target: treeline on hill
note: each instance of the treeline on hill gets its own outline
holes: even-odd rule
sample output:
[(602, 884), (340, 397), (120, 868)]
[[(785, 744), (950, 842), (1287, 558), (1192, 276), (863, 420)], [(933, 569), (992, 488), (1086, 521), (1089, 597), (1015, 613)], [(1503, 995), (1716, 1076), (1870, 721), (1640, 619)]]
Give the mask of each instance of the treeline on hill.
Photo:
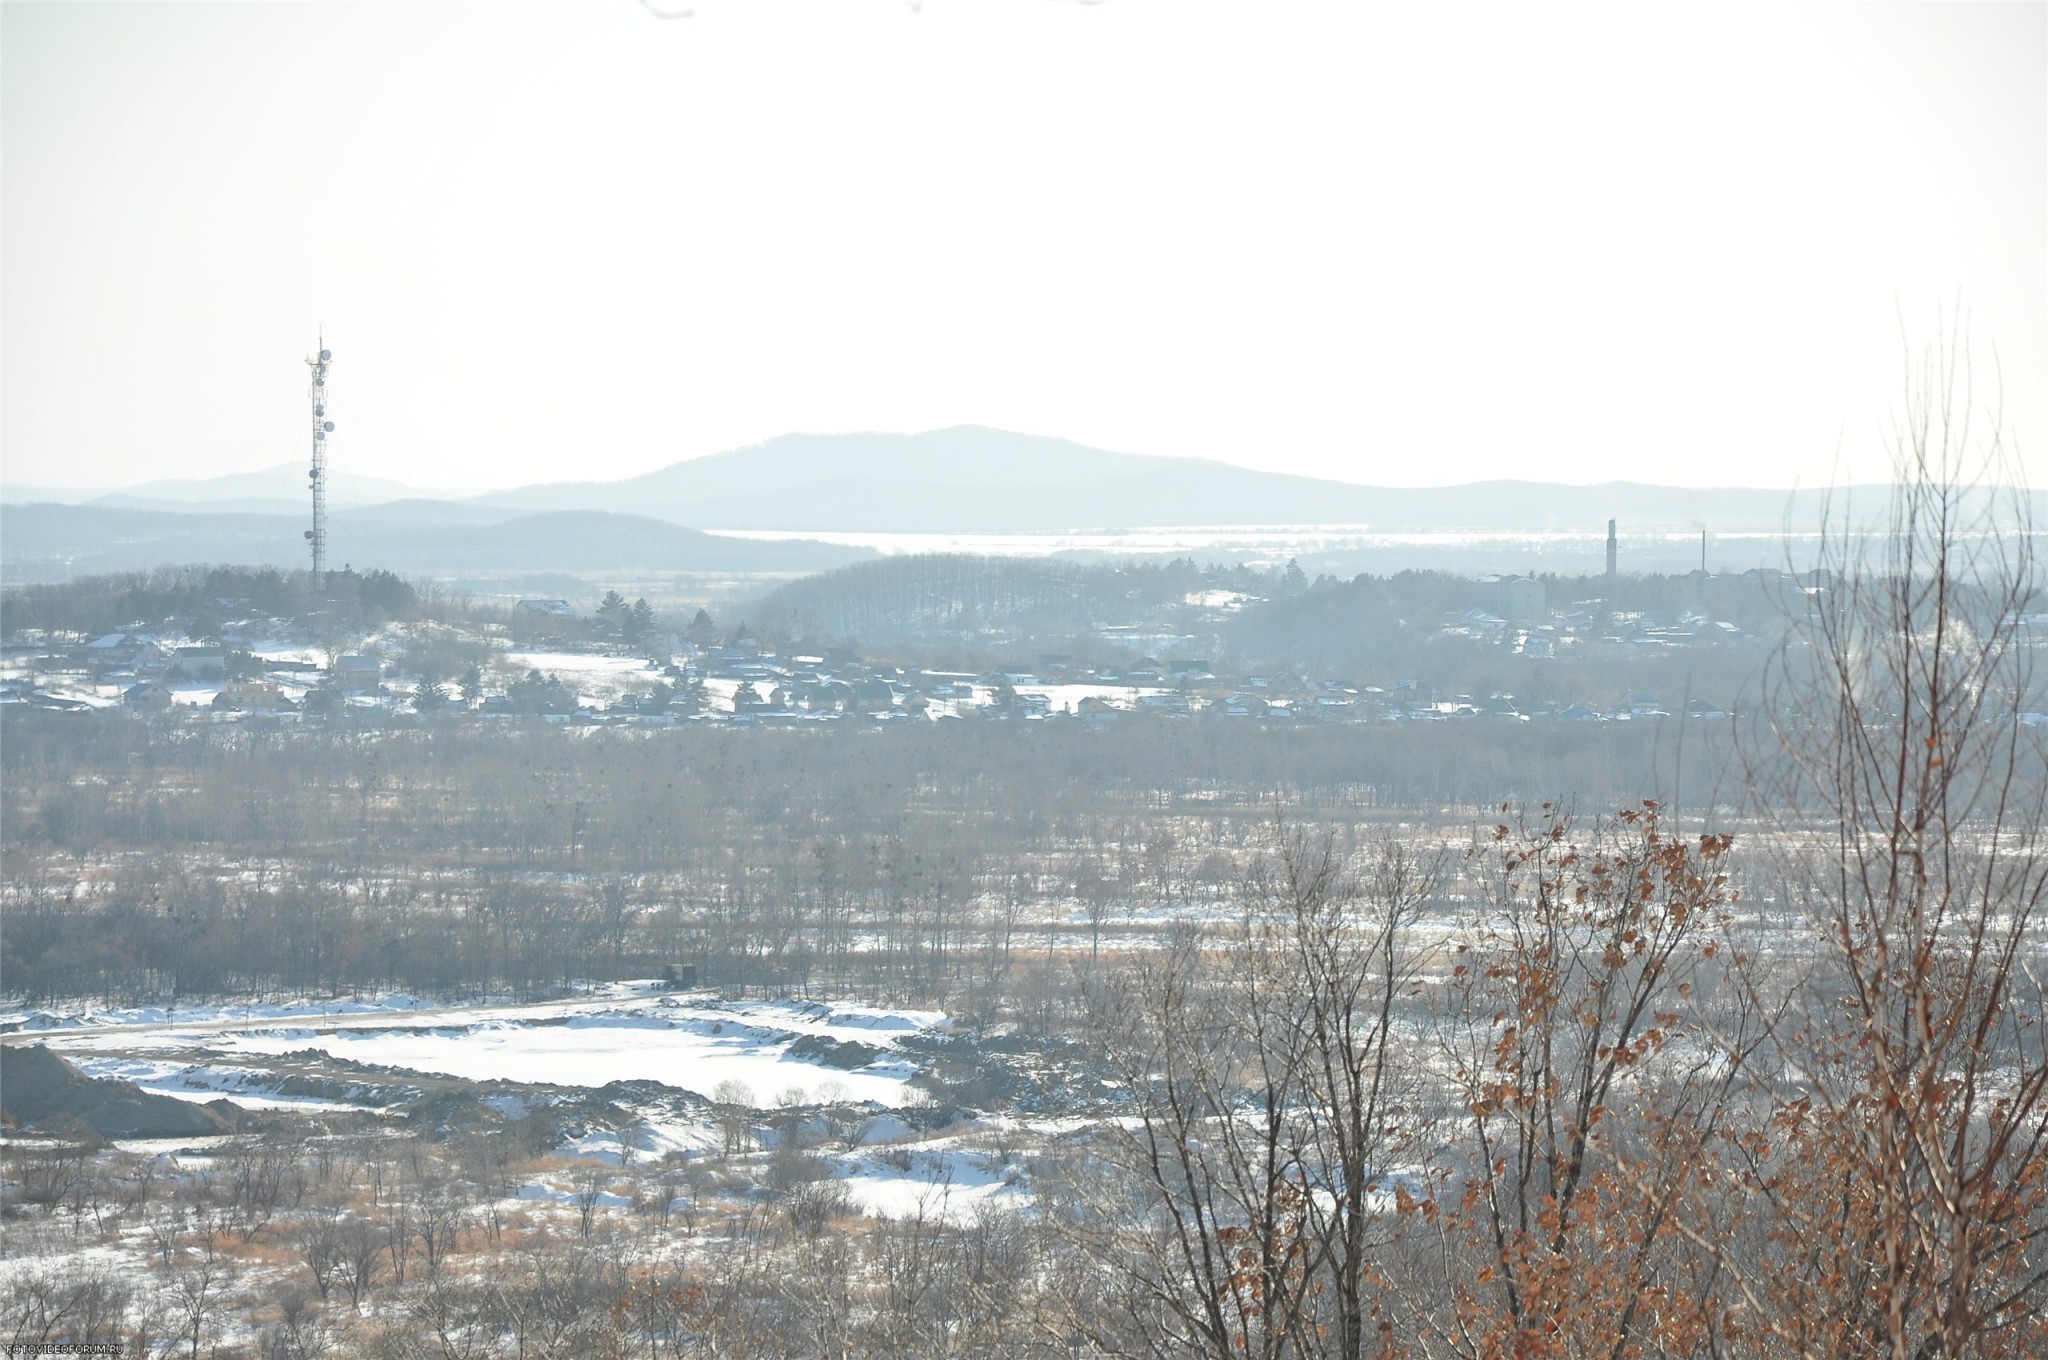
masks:
[(655, 636), (661, 622), (645, 598), (628, 601), (615, 590), (607, 592), (589, 615), (531, 615), (445, 589), (429, 578), (411, 580), (384, 569), (334, 571), (318, 586), (307, 571), (201, 564), (13, 586), (0, 593), (0, 636), (35, 630), (91, 636), (127, 629), (174, 630), (196, 639), (215, 639), (226, 624), (254, 619), (279, 622), (347, 641), (394, 621), (463, 625), (509, 633), (521, 641), (637, 643)]
[(851, 566), (782, 586), (756, 606), (757, 627), (787, 637), (888, 645), (999, 630), (1032, 637), (1061, 639), (1106, 625), (1126, 625), (1155, 619), (1164, 610), (1203, 590), (1268, 590), (1280, 574), (1242, 566), (1200, 568), (1192, 562), (1087, 564), (1048, 558), (996, 557), (962, 554), (921, 554), (890, 557)]
[[(1263, 605), (1238, 612), (1220, 629), (1223, 643), (1238, 654), (1345, 668), (1369, 666), (1413, 652), (1469, 610), (1499, 615), (1507, 610), (1499, 584), (1437, 571), (1404, 571), (1385, 576), (1362, 575), (1347, 581), (1325, 576), (1310, 582), (1292, 581), (1283, 573)], [(1643, 575), (1620, 578), (1612, 603), (1604, 577), (1545, 574), (1530, 577), (1542, 586), (1547, 612), (1576, 617), (1579, 632), (1592, 635), (1626, 632), (1625, 622), (1648, 617), (1668, 625), (1686, 614), (1731, 624), (1740, 632), (1776, 636), (1807, 607), (1797, 585), (1768, 575), (1701, 580), (1685, 575)], [(1539, 626), (1543, 620), (1509, 620)]]
[[(1103, 629), (1151, 627), (1191, 635), (1195, 642), (1255, 663), (1292, 662), (1357, 670), (1411, 656), (1468, 612), (1498, 616), (1508, 608), (1500, 581), (1431, 570), (1310, 580), (1297, 566), (1199, 565), (1186, 558), (1165, 562), (1080, 563), (1056, 559), (930, 554), (884, 558), (793, 582), (764, 597), (749, 612), (753, 631), (765, 639), (813, 644), (855, 642), (872, 646), (933, 646), (976, 641), (997, 651), (1061, 646), (1086, 650)], [(1692, 615), (1732, 624), (1739, 632), (1776, 632), (1808, 608), (1798, 582), (1769, 573), (1706, 579), (1683, 575), (1630, 576), (1619, 581), (1612, 602), (1603, 576), (1532, 576), (1542, 586), (1546, 618), (1517, 621), (1539, 627), (1551, 613), (1573, 616), (1581, 633), (1605, 633), (1645, 614), (1666, 623)]]
[(132, 627), (181, 627), (192, 637), (216, 636), (224, 619), (249, 616), (305, 621), (319, 619), (340, 627), (373, 628), (391, 620), (415, 617), (422, 608), (421, 591), (393, 572), (380, 570), (328, 572), (326, 585), (316, 585), (310, 572), (258, 567), (190, 565), (160, 567), (150, 571), (89, 577), (70, 582), (24, 584), (0, 592), (0, 636), (36, 629), (98, 635)]

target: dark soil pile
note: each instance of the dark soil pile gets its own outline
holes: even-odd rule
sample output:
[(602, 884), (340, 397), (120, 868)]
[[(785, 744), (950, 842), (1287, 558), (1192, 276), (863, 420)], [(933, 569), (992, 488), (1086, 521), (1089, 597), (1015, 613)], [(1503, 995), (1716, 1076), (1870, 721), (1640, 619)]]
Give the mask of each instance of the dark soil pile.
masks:
[(126, 1080), (89, 1078), (44, 1046), (0, 1046), (0, 1116), (19, 1127), (57, 1133), (75, 1133), (87, 1128), (105, 1138), (174, 1138), (232, 1133), (242, 1111), (223, 1099), (203, 1105), (145, 1092)]

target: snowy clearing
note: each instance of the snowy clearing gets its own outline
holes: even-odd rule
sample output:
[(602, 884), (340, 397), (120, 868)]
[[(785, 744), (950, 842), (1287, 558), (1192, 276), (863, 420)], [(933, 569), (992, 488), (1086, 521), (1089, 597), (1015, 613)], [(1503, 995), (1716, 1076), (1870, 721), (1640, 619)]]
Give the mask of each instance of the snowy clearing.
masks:
[(503, 654), (502, 665), (522, 675), (533, 669), (556, 677), (577, 692), (579, 702), (606, 706), (627, 694), (645, 693), (664, 679), (662, 671), (644, 657), (602, 655), (566, 652), (512, 651)]
[[(910, 1102), (917, 1064), (892, 1049), (899, 1037), (944, 1026), (942, 1014), (794, 1001), (727, 1002), (652, 992), (635, 995), (623, 985), (598, 998), (522, 1006), (424, 1007), (412, 996), (339, 1004), (317, 1013), (296, 1005), (218, 1008), (168, 1017), (157, 1011), (16, 1015), (22, 1035), (33, 1034), (92, 1075), (124, 1076), (170, 1096), (204, 1100), (221, 1096), (305, 1105), (266, 1091), (261, 1061), (314, 1052), (354, 1063), (476, 1082), (500, 1081), (594, 1088), (622, 1081), (652, 1081), (707, 1097), (728, 1081), (745, 1084), (755, 1105), (766, 1107), (780, 1100), (869, 1102), (893, 1108)], [(417, 1023), (392, 1024), (409, 1010)]]

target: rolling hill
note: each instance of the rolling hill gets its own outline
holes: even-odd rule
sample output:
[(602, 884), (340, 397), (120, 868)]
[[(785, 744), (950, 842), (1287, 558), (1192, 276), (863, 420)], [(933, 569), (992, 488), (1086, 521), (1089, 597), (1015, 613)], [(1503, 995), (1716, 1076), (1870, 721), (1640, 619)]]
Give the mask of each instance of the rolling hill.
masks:
[[(822, 571), (873, 556), (870, 551), (802, 540), (754, 541), (716, 536), (643, 516), (579, 510), (532, 514), (431, 502), (401, 502), (392, 506), (336, 513), (330, 520), (330, 561), (414, 573), (641, 571), (693, 573), (786, 574)], [(278, 515), (165, 511), (48, 504), (0, 505), (0, 563), (9, 582), (48, 580), (186, 562), (297, 567), (304, 565), (303, 517)]]
[[(637, 516), (702, 530), (868, 533), (1052, 533), (1190, 526), (1346, 525), (1377, 533), (1598, 535), (1612, 517), (1628, 532), (1776, 533), (1787, 525), (1813, 526), (1827, 492), (1664, 486), (1626, 481), (1583, 486), (1533, 480), (1499, 480), (1425, 488), (1393, 488), (1259, 471), (1210, 460), (1119, 454), (1064, 440), (971, 426), (913, 434), (784, 435), (756, 446), (683, 461), (622, 481), (545, 482), (458, 501), (429, 498), (394, 483), (335, 475), (333, 504), (391, 493), (404, 497), (352, 511), (468, 531), (523, 515), (578, 511)], [(282, 469), (203, 481), (156, 483), (98, 496), (90, 508), (219, 517), (224, 514), (304, 516), (302, 483), (281, 483)], [(1835, 503), (1864, 518), (1884, 505), (1886, 487), (1835, 488)], [(2048, 522), (2048, 493), (2024, 493), (2036, 522)], [(1375, 465), (1361, 456), (1358, 475), (1371, 477)], [(652, 547), (642, 530), (624, 540)]]
[[(519, 508), (591, 508), (646, 514), (705, 529), (965, 533), (1046, 532), (1174, 526), (1348, 524), (1385, 532), (1596, 533), (1613, 517), (1635, 529), (1770, 533), (1787, 523), (1813, 524), (1822, 493), (1767, 489), (1674, 487), (1625, 482), (1583, 486), (1528, 480), (1498, 480), (1429, 488), (1392, 488), (1258, 471), (1209, 460), (1120, 454), (1056, 439), (970, 426), (912, 434), (786, 435), (757, 446), (685, 461), (625, 481), (545, 483), (478, 498), (474, 503)], [(1884, 487), (1840, 488), (1857, 505), (1878, 505)], [(2036, 518), (2048, 510), (2048, 494), (2032, 494)]]

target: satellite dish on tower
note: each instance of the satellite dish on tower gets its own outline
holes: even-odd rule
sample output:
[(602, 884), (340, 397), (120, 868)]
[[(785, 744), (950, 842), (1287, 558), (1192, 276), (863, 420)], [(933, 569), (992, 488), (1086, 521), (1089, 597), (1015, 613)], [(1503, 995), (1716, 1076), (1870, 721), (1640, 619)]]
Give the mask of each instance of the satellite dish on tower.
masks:
[(319, 353), (319, 359), (324, 362), (331, 360), (331, 350), (323, 349)]

